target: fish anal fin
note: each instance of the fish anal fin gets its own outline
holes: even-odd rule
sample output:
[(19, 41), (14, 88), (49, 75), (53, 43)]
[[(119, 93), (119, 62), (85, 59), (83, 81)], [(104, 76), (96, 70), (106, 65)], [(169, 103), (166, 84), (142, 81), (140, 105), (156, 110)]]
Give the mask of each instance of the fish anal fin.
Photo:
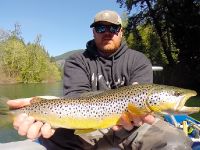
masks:
[(84, 134), (92, 132), (98, 130), (96, 129), (76, 129), (74, 133), (76, 135)]
[(131, 103), (129, 103), (128, 106), (128, 112), (138, 116), (142, 116), (146, 114), (146, 111), (144, 109), (140, 108), (139, 108), (133, 104)]

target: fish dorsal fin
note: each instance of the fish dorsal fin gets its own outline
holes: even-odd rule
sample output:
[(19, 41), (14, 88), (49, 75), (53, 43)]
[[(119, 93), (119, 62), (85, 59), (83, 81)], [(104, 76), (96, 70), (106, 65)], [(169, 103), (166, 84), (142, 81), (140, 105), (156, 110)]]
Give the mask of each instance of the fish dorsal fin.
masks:
[(104, 91), (91, 91), (89, 92), (85, 92), (80, 95), (80, 97), (88, 97), (100, 94), (101, 93), (106, 92)]
[(98, 129), (79, 129), (75, 130), (74, 134), (78, 135), (83, 134), (89, 133), (97, 130)]
[(130, 103), (128, 105), (128, 110), (129, 112), (134, 114), (138, 116), (145, 115), (146, 113), (147, 112), (143, 109), (136, 107), (134, 104)]
[(31, 104), (38, 103), (44, 100), (46, 100), (46, 99), (38, 97), (33, 97), (30, 101)]

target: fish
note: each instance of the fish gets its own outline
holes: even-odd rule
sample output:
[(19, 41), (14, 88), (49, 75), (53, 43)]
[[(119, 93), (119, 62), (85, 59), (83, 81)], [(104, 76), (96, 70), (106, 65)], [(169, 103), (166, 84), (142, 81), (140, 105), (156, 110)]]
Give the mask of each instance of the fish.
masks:
[(45, 123), (49, 123), (52, 127), (57, 128), (62, 128), (73, 129), (77, 131), (77, 133), (84, 131), (88, 132), (100, 129), (109, 128), (113, 126), (118, 124), (122, 113), (131, 113), (140, 116), (154, 113), (159, 115), (170, 114), (189, 114), (196, 113), (200, 111), (200, 107), (189, 107), (185, 106), (186, 101), (191, 97), (197, 95), (197, 92), (193, 90), (181, 88), (173, 86), (154, 84), (138, 84), (136, 85), (132, 85), (120, 87), (121, 88), (107, 90), (94, 95), (90, 94), (74, 98), (64, 98), (46, 99), (38, 97), (34, 97), (31, 101), (30, 105), (17, 109), (9, 111), (15, 116), (22, 113), (26, 113), (28, 115), (33, 117), (37, 120), (41, 121)]

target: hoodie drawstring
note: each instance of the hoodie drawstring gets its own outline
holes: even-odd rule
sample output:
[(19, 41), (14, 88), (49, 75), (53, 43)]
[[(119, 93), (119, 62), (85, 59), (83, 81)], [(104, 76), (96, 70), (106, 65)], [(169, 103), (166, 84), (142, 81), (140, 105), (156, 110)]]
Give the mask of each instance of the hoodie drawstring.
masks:
[(96, 57), (96, 61), (95, 61), (97, 68), (97, 74), (96, 85), (97, 89), (100, 89), (99, 84), (99, 80), (98, 82), (99, 78), (99, 74), (100, 70), (99, 72), (100, 68), (99, 59), (97, 55)]
[(115, 60), (113, 55), (112, 59), (111, 72), (112, 82), (112, 86), (111, 84), (112, 88), (113, 89), (114, 89), (118, 88), (115, 81), (114, 72), (114, 60)]

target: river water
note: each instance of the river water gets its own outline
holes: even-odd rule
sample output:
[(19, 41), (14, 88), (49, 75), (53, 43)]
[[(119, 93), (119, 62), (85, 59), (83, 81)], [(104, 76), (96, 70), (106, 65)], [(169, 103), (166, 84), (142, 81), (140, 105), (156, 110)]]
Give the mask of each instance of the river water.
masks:
[[(13, 99), (29, 97), (36, 96), (50, 95), (55, 96), (62, 96), (62, 92), (63, 92), (62, 88), (62, 84), (61, 82), (58, 82), (54, 83), (48, 83), (28, 84), (20, 84), (4, 85), (0, 85), (0, 109), (5, 107), (6, 106), (5, 103), (8, 99)], [(11, 118), (8, 117), (10, 116), (4, 115), (0, 115), (0, 143), (9, 142), (13, 141), (20, 140), (24, 139), (24, 137), (19, 136), (16, 131), (17, 130), (14, 130), (12, 125)]]

